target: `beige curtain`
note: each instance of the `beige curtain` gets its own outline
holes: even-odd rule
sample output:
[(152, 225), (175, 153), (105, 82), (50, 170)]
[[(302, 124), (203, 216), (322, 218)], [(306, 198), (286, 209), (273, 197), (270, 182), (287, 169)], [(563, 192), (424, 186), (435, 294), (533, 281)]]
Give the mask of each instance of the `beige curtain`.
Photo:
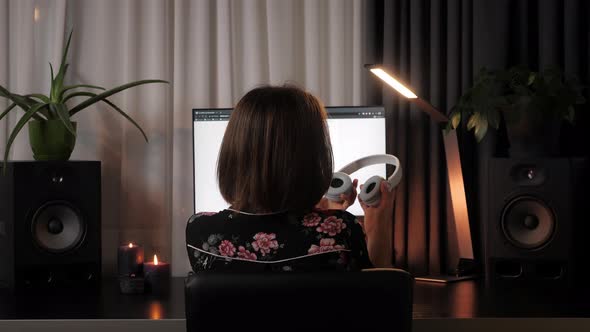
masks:
[[(173, 1), (151, 0), (84, 0), (68, 1), (0, 0), (0, 84), (18, 93), (45, 92), (49, 89), (49, 61), (57, 66), (68, 30), (74, 29), (70, 56), (69, 83), (95, 84), (110, 87), (140, 79), (157, 78), (168, 80), (170, 85), (151, 85), (133, 89), (112, 98), (146, 130), (150, 142), (146, 144), (137, 130), (103, 104), (88, 109), (76, 116), (79, 130), (77, 144), (72, 159), (102, 160), (103, 259), (106, 274), (113, 273), (117, 245), (130, 241), (142, 243), (146, 248), (146, 254), (159, 253), (164, 259), (172, 262), (174, 275), (184, 275), (189, 269), (184, 240), (185, 222), (193, 212), (191, 108), (216, 107), (231, 107), (246, 91), (260, 84), (290, 82), (305, 87), (321, 97), (326, 105), (358, 105), (364, 103), (367, 75), (362, 67), (366, 48), (365, 2), (361, 0), (248, 0), (240, 1), (218, 0)], [(11, 151), (11, 159), (32, 159), (27, 134), (22, 133)], [(4, 144), (12, 127), (21, 114), (14, 113), (9, 119), (0, 123), (0, 153), (4, 154)], [(0, 109), (7, 104), (0, 100)]]

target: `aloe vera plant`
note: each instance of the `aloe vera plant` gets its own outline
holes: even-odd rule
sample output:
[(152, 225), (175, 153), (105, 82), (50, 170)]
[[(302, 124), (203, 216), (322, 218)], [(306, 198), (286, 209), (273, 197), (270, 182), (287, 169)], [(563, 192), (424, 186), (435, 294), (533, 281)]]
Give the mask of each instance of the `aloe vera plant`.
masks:
[[(168, 83), (167, 81), (155, 79), (142, 80), (128, 83), (108, 90), (99, 86), (85, 84), (65, 85), (64, 80), (68, 67), (66, 61), (72, 35), (70, 32), (61, 60), (58, 72), (54, 75), (53, 67), (50, 62), (51, 78), (51, 84), (49, 95), (34, 93), (23, 95), (10, 92), (4, 87), (0, 85), (0, 96), (9, 99), (10, 105), (0, 115), (0, 121), (11, 112), (19, 108), (25, 112), (12, 130), (6, 145), (4, 156), (4, 163), (6, 164), (11, 146), (19, 133), (30, 120), (45, 122), (58, 119), (75, 138), (76, 134), (71, 118), (81, 111), (98, 102), (104, 102), (130, 122), (139, 130), (147, 142), (147, 136), (142, 128), (128, 115), (119, 107), (107, 98), (124, 90), (137, 86), (152, 83)], [(68, 102), (75, 97), (87, 97), (72, 107), (68, 107)]]

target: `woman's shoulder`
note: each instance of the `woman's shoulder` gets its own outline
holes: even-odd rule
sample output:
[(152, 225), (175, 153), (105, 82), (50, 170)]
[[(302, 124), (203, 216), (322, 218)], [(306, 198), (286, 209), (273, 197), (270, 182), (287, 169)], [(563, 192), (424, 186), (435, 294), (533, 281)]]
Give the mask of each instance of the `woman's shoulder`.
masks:
[(223, 221), (228, 219), (229, 211), (227, 210), (224, 210), (216, 212), (199, 212), (192, 215), (187, 221), (186, 228), (188, 233), (190, 229), (194, 230), (219, 226)]
[(227, 210), (221, 210), (223, 211), (213, 212), (199, 212), (192, 215), (189, 219), (187, 223), (191, 224), (192, 223), (196, 221), (216, 220), (222, 218), (223, 218), (227, 215), (229, 211)]

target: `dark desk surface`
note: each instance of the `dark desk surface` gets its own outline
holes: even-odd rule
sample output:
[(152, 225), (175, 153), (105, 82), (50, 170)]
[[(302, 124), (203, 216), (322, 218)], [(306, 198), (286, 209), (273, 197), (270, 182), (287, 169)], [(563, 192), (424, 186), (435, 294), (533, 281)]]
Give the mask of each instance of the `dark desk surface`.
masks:
[(170, 294), (166, 297), (157, 297), (146, 295), (128, 295), (120, 294), (117, 279), (107, 279), (103, 281), (100, 292), (81, 292), (76, 294), (56, 295), (10, 294), (0, 294), (0, 320), (66, 319), (70, 320), (87, 319), (124, 319), (128, 320), (141, 319), (161, 320), (166, 319), (184, 319), (184, 278), (172, 278)]
[[(565, 289), (555, 290), (545, 289), (529, 290), (516, 288), (503, 290), (485, 288), (481, 281), (465, 281), (447, 285), (432, 283), (416, 282), (414, 293), (414, 320), (432, 319), (463, 318), (528, 318), (567, 317), (590, 318), (590, 291), (586, 290)], [(119, 293), (116, 280), (104, 280), (101, 291), (94, 294), (56, 295), (24, 295), (0, 294), (0, 320), (160, 320), (184, 320), (184, 278), (173, 278), (170, 295), (164, 298), (145, 295), (123, 295)]]
[(482, 281), (469, 280), (445, 285), (436, 283), (416, 282), (414, 290), (414, 319), (437, 318), (559, 318), (567, 317), (590, 318), (590, 291), (586, 289), (564, 288), (550, 288), (544, 287), (534, 288), (512, 287), (495, 288), (485, 287)]

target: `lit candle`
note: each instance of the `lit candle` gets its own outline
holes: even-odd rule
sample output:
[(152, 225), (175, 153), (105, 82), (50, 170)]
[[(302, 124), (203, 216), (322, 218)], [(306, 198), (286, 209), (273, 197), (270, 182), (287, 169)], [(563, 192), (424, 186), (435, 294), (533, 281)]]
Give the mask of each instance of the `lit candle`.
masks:
[(118, 274), (121, 276), (129, 276), (133, 275), (137, 276), (141, 275), (143, 267), (144, 255), (144, 250), (142, 246), (136, 244), (131, 243), (119, 247), (118, 252)]
[(154, 255), (153, 262), (145, 262), (144, 267), (145, 287), (147, 292), (151, 292), (152, 294), (163, 295), (168, 294), (169, 290), (171, 273), (170, 264), (165, 262), (159, 261), (157, 255)]

